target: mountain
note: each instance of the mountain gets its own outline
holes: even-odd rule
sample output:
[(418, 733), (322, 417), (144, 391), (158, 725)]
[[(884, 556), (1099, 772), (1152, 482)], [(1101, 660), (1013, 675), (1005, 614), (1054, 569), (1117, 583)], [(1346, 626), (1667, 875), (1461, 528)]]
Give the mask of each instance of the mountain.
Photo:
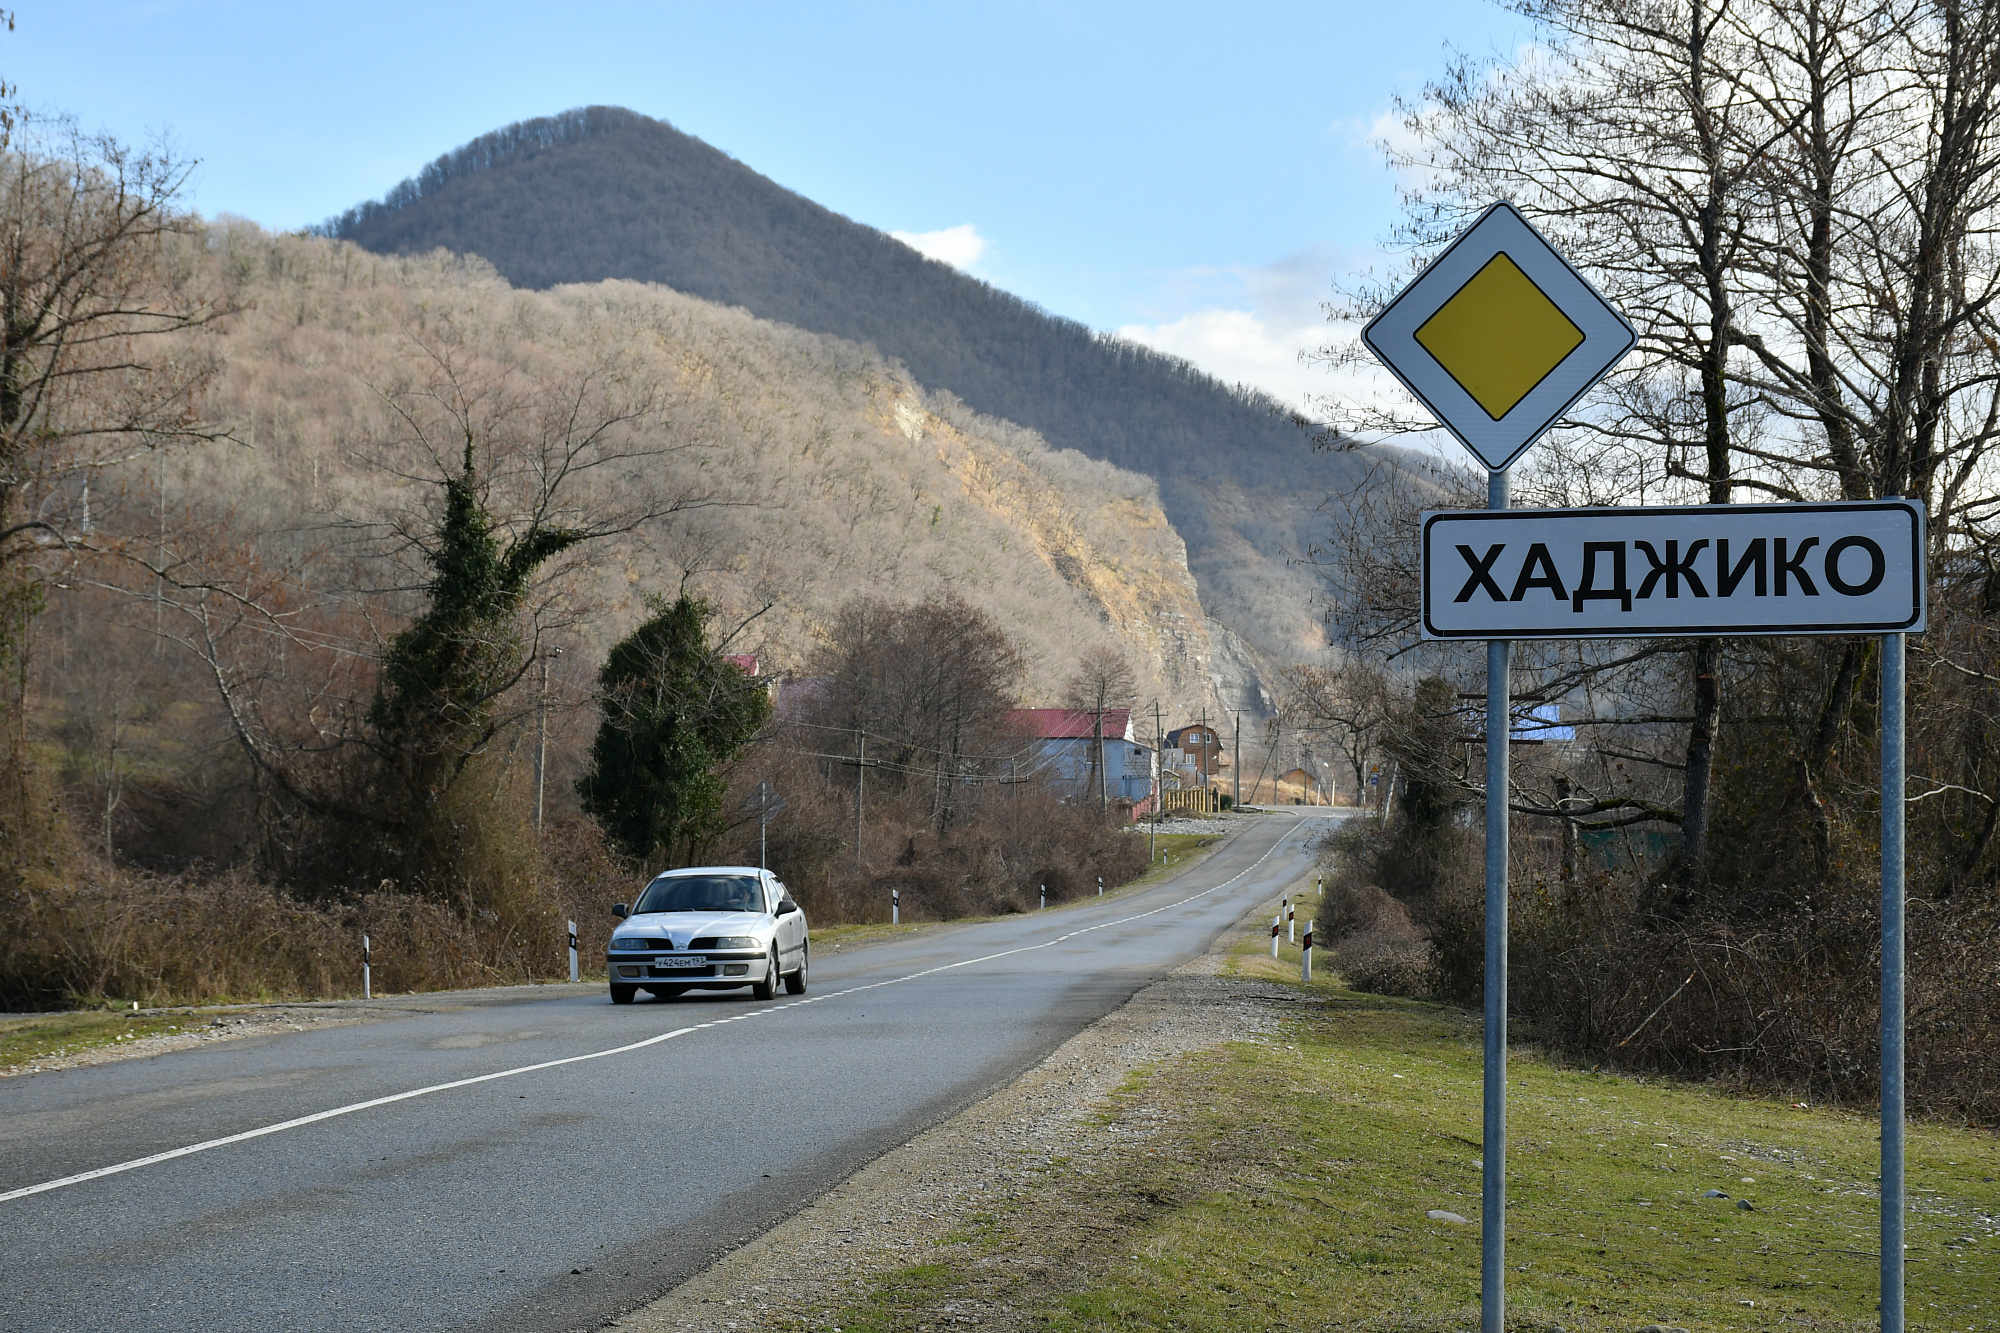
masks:
[(439, 248), (482, 257), (514, 286), (537, 289), (621, 279), (660, 284), (768, 319), (875, 347), (932, 390), (946, 390), (977, 413), (1030, 428), (1056, 446), (1156, 479), (1163, 511), (1185, 542), (1203, 609), (1217, 628), (1219, 685), (1230, 701), (1264, 711), (1253, 673), (1299, 657), (1320, 644), (1312, 573), (1288, 560), (1307, 545), (1320, 499), (1351, 480), (1359, 459), (1314, 453), (1307, 432), (1274, 399), (1223, 384), (1187, 363), (1058, 317), (803, 198), (669, 124), (619, 108), (593, 107), (508, 126), (447, 154), (385, 196), (332, 219), (318, 230), (380, 254), (417, 254)]

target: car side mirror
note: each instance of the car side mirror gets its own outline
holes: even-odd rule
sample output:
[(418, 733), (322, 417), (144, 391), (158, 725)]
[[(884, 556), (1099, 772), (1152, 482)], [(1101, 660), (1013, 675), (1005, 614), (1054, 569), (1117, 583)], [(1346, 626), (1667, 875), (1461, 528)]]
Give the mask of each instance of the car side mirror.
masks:
[(629, 905), (624, 903), (618, 903), (613, 905), (611, 910), (614, 918), (621, 919), (626, 919), (629, 915)]
[(794, 900), (784, 899), (778, 904), (774, 915), (782, 916), (799, 911), (799, 906)]

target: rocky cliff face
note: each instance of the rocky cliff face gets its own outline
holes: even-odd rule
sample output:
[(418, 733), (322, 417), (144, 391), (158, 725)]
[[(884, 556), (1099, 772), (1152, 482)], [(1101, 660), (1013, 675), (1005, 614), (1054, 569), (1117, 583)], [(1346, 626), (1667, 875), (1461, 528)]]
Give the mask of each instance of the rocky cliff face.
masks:
[(1016, 433), (1006, 442), (1004, 423), (983, 422), (946, 395), (935, 395), (929, 407), (912, 397), (897, 400), (891, 415), (910, 440), (927, 442), (939, 463), (958, 479), (968, 499), (1030, 543), (1038, 558), (1099, 616), (1105, 630), (1124, 647), (1140, 678), (1139, 705), (1158, 698), (1167, 714), (1179, 718), (1217, 703), (1213, 626), (1204, 615), (1184, 543), (1165, 516), (1152, 480), (1048, 447), (1037, 438)]

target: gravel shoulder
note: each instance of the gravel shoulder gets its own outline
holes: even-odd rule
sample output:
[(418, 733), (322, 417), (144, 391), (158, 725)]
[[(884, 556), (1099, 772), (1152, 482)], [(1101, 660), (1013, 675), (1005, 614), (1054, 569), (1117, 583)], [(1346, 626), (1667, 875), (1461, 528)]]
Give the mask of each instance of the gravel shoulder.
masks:
[[(1297, 995), (1281, 986), (1223, 975), (1230, 948), (1242, 932), (1231, 929), (1212, 947), (1066, 1043), (1019, 1080), (869, 1165), (790, 1220), (739, 1249), (657, 1301), (612, 1325), (629, 1333), (833, 1328), (839, 1311), (861, 1298), (881, 1275), (928, 1261), (941, 1245), (978, 1230), (986, 1219), (1037, 1188), (1040, 1173), (1055, 1162), (1086, 1157), (1113, 1141), (1129, 1151), (1154, 1132), (1144, 1117), (1105, 1116), (1105, 1103), (1132, 1075), (1146, 1067), (1226, 1042), (1266, 1039)], [(975, 1301), (941, 1314), (959, 1322), (1005, 1329), (1015, 1317), (1004, 1305)], [(1269, 915), (1271, 903), (1259, 903), (1242, 920)]]

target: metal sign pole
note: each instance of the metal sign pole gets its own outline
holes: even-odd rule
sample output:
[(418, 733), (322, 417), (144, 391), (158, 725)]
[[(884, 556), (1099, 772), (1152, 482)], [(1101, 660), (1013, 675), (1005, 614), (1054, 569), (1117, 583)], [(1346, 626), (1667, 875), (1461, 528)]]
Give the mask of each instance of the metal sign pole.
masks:
[(1881, 1075), (1880, 1308), (1883, 1333), (1904, 1333), (1905, 1112), (1904, 1055), (1905, 981), (1904, 917), (1905, 901), (1905, 634), (1893, 633), (1881, 637), (1881, 873), (1882, 895), (1881, 950)]
[[(1505, 1155), (1505, 1117), (1507, 1030), (1509, 774), (1510, 641), (1487, 641), (1484, 1021), (1483, 1137), (1482, 1150), (1482, 1333), (1504, 1333)], [(1509, 507), (1509, 482), (1505, 471), (1491, 471), (1488, 483), (1488, 508), (1497, 510)]]

